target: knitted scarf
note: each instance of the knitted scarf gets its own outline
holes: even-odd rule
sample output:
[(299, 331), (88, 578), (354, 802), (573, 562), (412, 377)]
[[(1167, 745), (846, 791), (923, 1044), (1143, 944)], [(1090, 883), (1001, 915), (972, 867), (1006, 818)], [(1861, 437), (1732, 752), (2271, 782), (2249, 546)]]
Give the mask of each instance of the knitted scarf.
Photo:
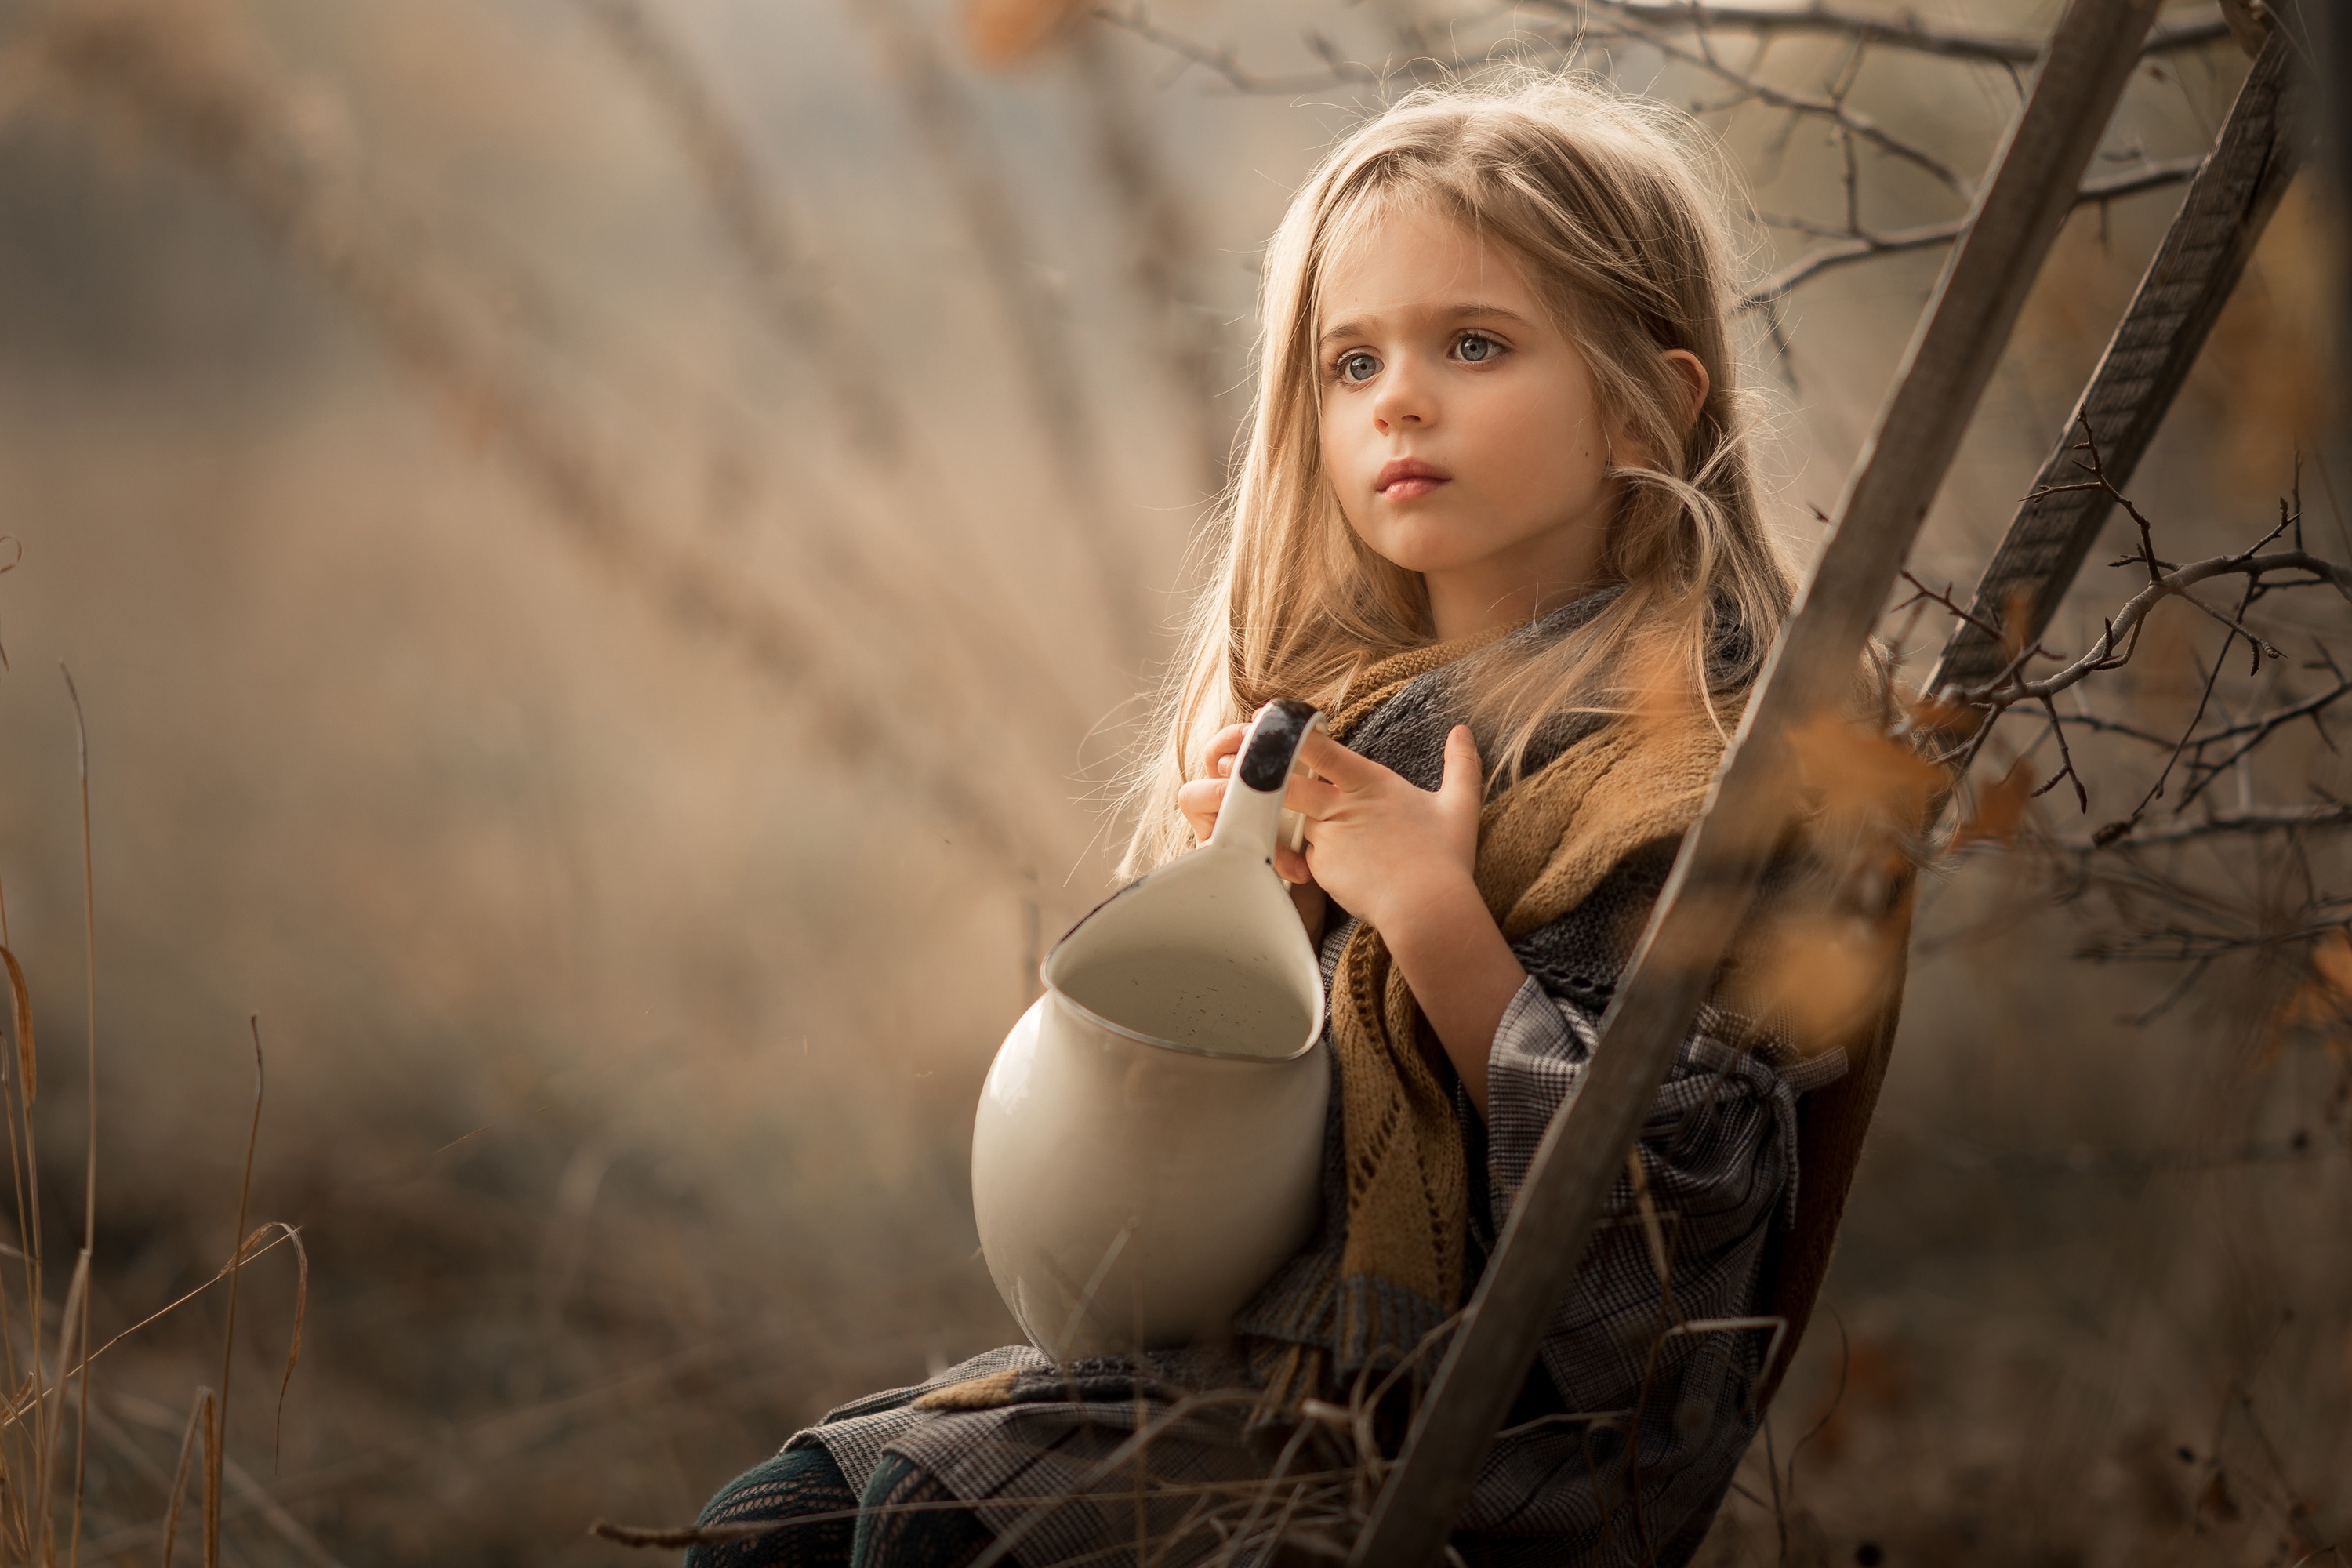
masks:
[[(1324, 1390), (1334, 1371), (1395, 1359), (1458, 1307), (1463, 1290), (1469, 1186), (1462, 1132), (1450, 1093), (1419, 1047), (1429, 1027), (1380, 932), (1360, 925), (1340, 954), (1332, 985), (1328, 1018), (1341, 1085), (1346, 1212), (1343, 1247), (1310, 1264), (1323, 1278), (1286, 1281), (1286, 1296), (1303, 1289), (1313, 1303), (1290, 1344), (1258, 1344), (1252, 1359), (1265, 1382), (1265, 1409)], [(1675, 710), (1584, 723), (1484, 805), (1474, 878), (1490, 912), (1514, 944), (1577, 907), (1629, 853), (1680, 836), (1696, 816), (1725, 747), (1722, 733), (1696, 701)], [(1408, 773), (1429, 772), (1447, 729), (1464, 711), (1444, 668), (1496, 640), (1493, 634), (1399, 653), (1371, 666), (1328, 726), (1333, 735)], [(1613, 595), (1598, 594), (1520, 630), (1549, 641), (1589, 619)]]

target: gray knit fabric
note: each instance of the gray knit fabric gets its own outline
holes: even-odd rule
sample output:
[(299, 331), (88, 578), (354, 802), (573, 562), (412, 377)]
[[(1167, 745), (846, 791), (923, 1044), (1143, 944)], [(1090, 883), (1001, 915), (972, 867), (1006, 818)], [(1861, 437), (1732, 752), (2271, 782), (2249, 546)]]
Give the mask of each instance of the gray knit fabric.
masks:
[[(1709, 1017), (1684, 1043), (1643, 1129), (1639, 1151), (1648, 1216), (1622, 1177), (1570, 1291), (1554, 1315), (1518, 1409), (1483, 1465), (1461, 1523), (1487, 1563), (1684, 1563), (1695, 1551), (1755, 1427), (1752, 1394), (1771, 1331), (1720, 1323), (1755, 1311), (1767, 1240), (1795, 1196), (1795, 1098), (1844, 1071), (1840, 1052), (1802, 1060)], [(925, 1384), (845, 1405), (787, 1446), (823, 1444), (856, 1487), (887, 1451), (912, 1460), (1016, 1542), (1011, 1554), (1026, 1566), (1265, 1561), (1282, 1511), (1234, 1501), (1279, 1461), (1241, 1395), (1202, 1398), (1197, 1391), (1248, 1387), (1244, 1346), (1210, 1347), (1060, 1367), (1025, 1345), (992, 1352)], [(1469, 1255), (1473, 1285), (1551, 1116), (1580, 1085), (1607, 1003), (1672, 859), (1672, 844), (1633, 853), (1579, 907), (1513, 944), (1530, 977), (1509, 1005), (1490, 1048), (1488, 1115), (1483, 1120), (1456, 1089), (1472, 1183)], [(1318, 1235), (1235, 1319), (1243, 1335), (1320, 1343), (1342, 1374), (1381, 1359), (1382, 1345), (1329, 1343), (1326, 1286), (1343, 1241), (1346, 1209), (1337, 1086), (1326, 1141), (1325, 1218)], [(1360, 726), (1348, 743), (1427, 788), (1437, 783), (1445, 735), (1463, 711), (1447, 668), (1412, 681)], [(910, 1402), (926, 1391), (1004, 1371), (1022, 1374), (1008, 1405), (976, 1411), (916, 1411)], [(1414, 1342), (1460, 1306), (1404, 1300), (1380, 1303), (1388, 1347)], [(1586, 623), (1607, 601), (1596, 595), (1535, 622), (1517, 637), (1558, 637)], [(1354, 922), (1340, 910), (1320, 945), (1326, 987)], [(1527, 765), (1537, 768), (1584, 730), (1573, 720), (1546, 732)]]

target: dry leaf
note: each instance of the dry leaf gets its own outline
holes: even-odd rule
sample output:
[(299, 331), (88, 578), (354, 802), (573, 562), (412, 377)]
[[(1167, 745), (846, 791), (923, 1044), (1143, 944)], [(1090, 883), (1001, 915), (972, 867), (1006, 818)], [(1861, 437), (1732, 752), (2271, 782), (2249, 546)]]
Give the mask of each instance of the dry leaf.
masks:
[(1075, 0), (965, 0), (963, 21), (966, 47), (971, 58), (980, 65), (1000, 68), (1017, 65), (1040, 50), (1082, 13)]
[(1733, 1008), (1782, 1031), (1808, 1056), (1853, 1043), (1874, 1025), (1885, 1003), (1888, 980), (1900, 955), (1892, 925), (1851, 917), (1800, 915), (1773, 920), (1742, 952), (1726, 989), (1725, 999)]
[(1943, 773), (1918, 754), (1874, 728), (1855, 724), (1833, 712), (1823, 711), (1790, 731), (1790, 741), (1804, 788), (1828, 813), (1864, 813), (1908, 827), (1924, 821), (1928, 803), (1946, 780)]
[(1914, 727), (1922, 731), (1938, 733), (1967, 726), (1972, 729), (1979, 718), (1978, 710), (1958, 703), (1948, 702), (1934, 695), (1923, 695), (1910, 704), (1909, 712)]
[(2352, 936), (2340, 928), (2315, 941), (2311, 949), (2306, 973), (2295, 991), (2283, 1004), (2277, 1019), (2283, 1025), (2308, 1024), (2324, 1026), (2341, 1022), (2352, 1002)]
[(2005, 601), (2000, 623), (2002, 649), (2006, 660), (2013, 661), (2027, 645), (2027, 635), (2032, 616), (2032, 595), (2030, 587), (2020, 585), (2011, 591)]
[(2033, 793), (2035, 779), (2030, 764), (2021, 762), (2001, 777), (1978, 791), (1975, 812), (1959, 828), (1954, 840), (1955, 847), (1987, 841), (2007, 844), (2013, 838)]

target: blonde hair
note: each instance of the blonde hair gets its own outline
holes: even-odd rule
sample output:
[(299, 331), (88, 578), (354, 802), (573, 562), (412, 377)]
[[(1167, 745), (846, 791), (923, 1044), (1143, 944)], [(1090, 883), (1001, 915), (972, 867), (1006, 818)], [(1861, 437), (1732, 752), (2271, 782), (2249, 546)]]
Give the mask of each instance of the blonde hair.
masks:
[[(1268, 246), (1263, 276), (1256, 408), (1244, 455), (1223, 510), (1223, 565), (1202, 594), (1161, 701), (1156, 738), (1131, 775), (1127, 799), (1136, 816), (1124, 866), (1130, 875), (1173, 858), (1192, 842), (1173, 803), (1177, 787), (1200, 768), (1209, 737), (1275, 697), (1299, 697), (1331, 711), (1371, 662), (1433, 641), (1422, 579), (1374, 554), (1348, 526), (1321, 463), (1317, 312), (1324, 275), (1339, 248), (1400, 204), (1421, 202), (1507, 249), (1588, 363), (1604, 417), (1647, 462), (1610, 468), (1621, 492), (1601, 559), (1608, 578), (1627, 585), (1599, 616), (1552, 645), (1478, 658), (1476, 711), (1492, 779), (1516, 778), (1530, 739), (1548, 718), (1569, 710), (1622, 714), (1663, 668), (1709, 703), (1743, 684), (1789, 612), (1793, 576), (1764, 517), (1752, 450), (1752, 415), (1729, 330), (1732, 255), (1696, 127), (1673, 110), (1583, 78), (1546, 75), (1419, 89), (1345, 138), (1296, 195)], [(1710, 387), (1694, 422), (1687, 383), (1664, 354), (1686, 350), (1706, 368)]]

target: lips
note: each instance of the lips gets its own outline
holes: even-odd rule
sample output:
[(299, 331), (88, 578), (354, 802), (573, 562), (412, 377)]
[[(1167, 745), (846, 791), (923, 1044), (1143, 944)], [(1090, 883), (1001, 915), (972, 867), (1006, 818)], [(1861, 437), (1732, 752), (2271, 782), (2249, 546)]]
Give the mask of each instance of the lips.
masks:
[(1402, 500), (1427, 495), (1451, 480), (1452, 476), (1437, 466), (1417, 458), (1401, 458), (1390, 461), (1379, 471), (1374, 487), (1376, 493), (1390, 500)]

